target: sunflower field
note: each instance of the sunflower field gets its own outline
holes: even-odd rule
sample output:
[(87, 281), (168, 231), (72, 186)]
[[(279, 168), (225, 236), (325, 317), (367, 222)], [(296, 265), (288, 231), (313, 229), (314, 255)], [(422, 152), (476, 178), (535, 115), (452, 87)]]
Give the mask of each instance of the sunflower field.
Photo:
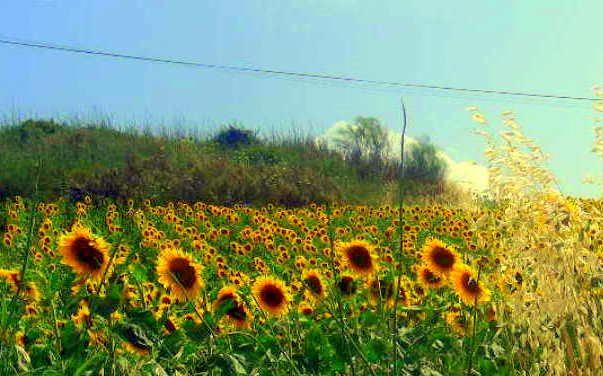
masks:
[(227, 207), (203, 203), (135, 201), (86, 196), (76, 203), (63, 199), (48, 203), (14, 196), (0, 207), (0, 374), (55, 375), (477, 375), (600, 375), (603, 352), (603, 200), (566, 197), (554, 189), (554, 177), (542, 166), (547, 156), (524, 135), (511, 113), (504, 113), (503, 143), (488, 129), (485, 116), (471, 107), (472, 117), (487, 141), (492, 197), (461, 205), (380, 205), (312, 204), (299, 208), (235, 205)]

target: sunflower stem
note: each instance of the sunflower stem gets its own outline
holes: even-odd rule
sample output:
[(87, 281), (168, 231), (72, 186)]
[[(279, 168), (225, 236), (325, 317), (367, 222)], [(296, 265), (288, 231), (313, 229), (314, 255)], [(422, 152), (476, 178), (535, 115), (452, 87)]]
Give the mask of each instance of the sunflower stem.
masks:
[[(27, 269), (31, 243), (33, 236), (33, 229), (35, 225), (35, 220), (38, 202), (38, 187), (41, 170), (41, 160), (38, 158), (36, 178), (34, 185), (34, 198), (30, 212), (28, 235), (26, 242), (20, 274), (16, 292), (12, 297), (9, 307), (14, 307), (16, 302), (25, 283), (25, 274)], [(4, 338), (6, 334), (12, 335), (12, 328), (2, 328), (2, 332), (0, 338)], [(18, 310), (12, 309), (10, 312), (7, 322), (11, 323), (13, 314)]]
[[(477, 307), (478, 295), (476, 294), (474, 301), (474, 306), (472, 307), (473, 321), (471, 345), (468, 356), (468, 364), (466, 374), (470, 375), (472, 368), (473, 364), (473, 354), (475, 350), (475, 344), (477, 320), (477, 311), (478, 311)], [(479, 282), (481, 274), (481, 263), (478, 267), (478, 272), (476, 282), (479, 287)]]
[(342, 318), (338, 317), (329, 306), (328, 304), (325, 304), (325, 307), (331, 316), (335, 318), (335, 322), (339, 324), (341, 329), (348, 338), (349, 342), (351, 343), (365, 365), (371, 374), (371, 375), (376, 376), (376, 374), (360, 348), (356, 343), (350, 334), (346, 325)]
[(403, 212), (404, 194), (403, 187), (404, 165), (405, 160), (404, 155), (404, 147), (407, 124), (407, 118), (406, 109), (403, 97), (401, 97), (401, 105), (403, 126), (401, 136), (400, 168), (399, 177), (399, 218), (400, 236), (398, 262), (396, 265), (396, 258), (394, 258), (394, 267), (397, 268), (397, 277), (396, 290), (393, 308), (393, 324), (391, 330), (391, 334), (393, 350), (393, 362), (392, 375), (397, 376), (398, 374), (397, 362), (398, 328), (398, 318), (397, 309), (400, 297), (400, 287), (402, 276), (401, 262), (403, 255), (404, 247), (403, 243), (404, 239)]
[[(292, 357), (285, 351), (279, 341), (279, 349), (281, 352), (289, 362), (292, 368), (296, 373), (296, 374), (301, 376), (302, 375), (293, 361)], [(268, 323), (269, 320), (267, 315), (261, 307), (261, 306), (255, 296), (252, 293), (252, 298), (253, 298), (255, 302), (263, 316), (266, 323)], [(273, 325), (269, 325), (270, 330), (274, 338), (277, 338), (276, 334), (274, 330)], [(289, 335), (288, 338), (291, 345), (291, 341)]]
[[(171, 279), (175, 280), (182, 290), (182, 291), (185, 296), (186, 301), (190, 304), (198, 318), (203, 322), (208, 329), (210, 334), (210, 339), (213, 346), (213, 343), (215, 339), (215, 334), (213, 330), (206, 321), (200, 313), (194, 303), (190, 298), (187, 293), (186, 290), (177, 277), (171, 272), (169, 272), (169, 275), (173, 278)], [(210, 350), (212, 349), (210, 346)]]
[[(107, 274), (112, 265), (114, 261), (114, 259), (117, 253), (118, 245), (113, 251), (110, 258), (106, 268), (105, 269), (102, 276), (98, 286), (97, 296), (101, 291), (104, 285)], [(123, 233), (122, 231), (118, 244), (120, 244), (123, 237)]]
[[(56, 347), (57, 354), (60, 354), (62, 350), (62, 346), (61, 339), (59, 334), (59, 330), (56, 315), (56, 311), (54, 303), (54, 299), (51, 299), (50, 303), (51, 303), (52, 312), (53, 324), (53, 328), (55, 333), (56, 339), (55, 343)], [(55, 298), (59, 295), (55, 293)]]

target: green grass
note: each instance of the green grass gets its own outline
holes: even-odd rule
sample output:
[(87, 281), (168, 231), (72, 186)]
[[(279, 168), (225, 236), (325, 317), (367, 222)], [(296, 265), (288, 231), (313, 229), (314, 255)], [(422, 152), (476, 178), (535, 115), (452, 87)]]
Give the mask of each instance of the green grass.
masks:
[[(225, 147), (215, 142), (210, 135), (203, 136), (187, 134), (177, 130), (154, 133), (149, 130), (141, 131), (134, 128), (117, 128), (106, 123), (90, 124), (83, 122), (61, 123), (51, 120), (28, 120), (0, 125), (0, 198), (16, 196), (32, 197), (32, 179), (38, 162), (43, 166), (38, 190), (42, 199), (55, 199), (62, 196), (75, 200), (80, 199), (86, 194), (122, 199), (150, 198), (160, 202), (174, 201), (203, 202), (228, 205), (243, 203), (260, 206), (269, 203), (298, 206), (310, 203), (340, 202), (374, 204), (383, 203), (384, 197), (393, 197), (384, 187), (394, 188), (391, 177), (384, 177), (383, 171), (377, 171), (369, 177), (359, 174), (358, 167), (345, 160), (340, 154), (315, 144), (312, 137), (294, 132), (258, 139), (257, 143), (235, 147)], [(419, 183), (413, 181), (415, 196), (420, 196)]]

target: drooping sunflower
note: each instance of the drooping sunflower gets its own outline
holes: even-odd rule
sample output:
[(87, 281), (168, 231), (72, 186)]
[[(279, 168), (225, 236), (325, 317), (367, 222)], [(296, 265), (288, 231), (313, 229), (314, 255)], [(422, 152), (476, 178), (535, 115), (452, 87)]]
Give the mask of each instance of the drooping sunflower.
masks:
[(147, 356), (150, 352), (151, 348), (142, 343), (125, 341), (122, 344), (123, 348), (128, 352), (142, 357)]
[(435, 273), (426, 265), (423, 265), (418, 267), (417, 274), (417, 280), (419, 284), (425, 288), (431, 288), (435, 289), (444, 286), (446, 283), (446, 277), (443, 275), (439, 275)]
[(184, 252), (178, 248), (168, 248), (161, 253), (158, 259), (156, 269), (158, 280), (165, 288), (170, 290), (174, 297), (179, 301), (183, 301), (187, 299), (194, 299), (204, 285), (201, 276), (202, 267), (193, 261), (192, 256)]
[(281, 280), (269, 277), (260, 277), (255, 282), (252, 288), (253, 295), (260, 308), (274, 316), (281, 316), (287, 312), (291, 301), (291, 297), (287, 287)]
[(91, 278), (96, 280), (100, 279), (109, 263), (109, 250), (110, 246), (102, 237), (94, 235), (90, 230), (82, 225), (77, 225), (73, 227), (72, 231), (61, 236), (58, 243), (59, 251), (63, 257), (62, 263), (71, 267), (77, 274)]
[(339, 242), (336, 246), (342, 257), (343, 263), (352, 270), (355, 274), (363, 276), (369, 276), (376, 272), (378, 268), (377, 260), (374, 254), (374, 249), (375, 247), (365, 240), (358, 240), (356, 239), (349, 242)]
[(456, 293), (466, 305), (472, 305), (484, 303), (490, 301), (491, 292), (477, 280), (476, 272), (469, 266), (462, 264), (457, 266), (456, 266), (450, 276), (451, 282)]
[(302, 280), (304, 284), (308, 289), (311, 294), (310, 295), (314, 298), (325, 298), (327, 294), (322, 278), (319, 272), (313, 269), (314, 270), (306, 270), (302, 275)]
[(238, 328), (243, 328), (248, 326), (250, 322), (251, 316), (246, 307), (236, 292), (237, 290), (235, 286), (224, 286), (219, 292), (216, 300), (213, 305), (213, 310), (214, 312), (226, 305), (230, 305), (225, 312), (225, 317)]
[(449, 274), (458, 262), (460, 256), (454, 249), (452, 246), (447, 245), (438, 239), (431, 238), (426, 241), (424, 248), (423, 246), (422, 261), (428, 266), (432, 272), (440, 274)]

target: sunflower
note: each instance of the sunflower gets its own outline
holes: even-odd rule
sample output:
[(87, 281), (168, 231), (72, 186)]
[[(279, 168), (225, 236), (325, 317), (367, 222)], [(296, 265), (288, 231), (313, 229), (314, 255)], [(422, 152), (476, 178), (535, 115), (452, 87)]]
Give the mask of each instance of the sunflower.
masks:
[(135, 343), (127, 341), (124, 341), (122, 345), (125, 350), (130, 353), (135, 354), (139, 356), (145, 356), (149, 354), (151, 348), (141, 343)]
[(418, 268), (417, 273), (417, 280), (419, 284), (425, 288), (432, 288), (434, 289), (442, 287), (446, 284), (446, 280), (445, 276), (434, 273), (428, 266), (423, 265)]
[(170, 316), (166, 318), (163, 324), (164, 326), (164, 330), (168, 335), (171, 334), (179, 328), (176, 317), (172, 315), (170, 315)]
[(376, 305), (380, 302), (386, 305), (391, 302), (395, 290), (394, 283), (381, 279), (373, 278), (367, 285), (369, 293), (369, 300), (372, 305)]
[(25, 286), (24, 291), (25, 299), (30, 302), (39, 302), (40, 298), (40, 293), (38, 288), (35, 282), (27, 282)]
[(184, 252), (178, 248), (168, 248), (161, 253), (157, 262), (156, 271), (159, 281), (166, 289), (170, 289), (175, 298), (180, 301), (188, 300), (186, 298), (194, 299), (204, 285), (200, 275), (203, 268), (194, 262), (191, 255)]
[(301, 314), (305, 316), (310, 316), (314, 313), (314, 309), (310, 303), (306, 301), (304, 301), (299, 304), (298, 309)]
[(356, 288), (354, 276), (348, 273), (343, 273), (340, 278), (336, 285), (340, 292), (344, 297), (350, 297), (356, 292)]
[(376, 272), (378, 267), (375, 256), (373, 254), (375, 247), (365, 240), (353, 240), (349, 242), (340, 242), (337, 247), (343, 258), (343, 263), (349, 267), (356, 275), (369, 276)]
[(490, 300), (490, 291), (478, 282), (475, 271), (467, 265), (461, 264), (454, 269), (450, 276), (453, 287), (457, 294), (465, 304), (472, 305), (484, 303)]
[(247, 309), (236, 292), (236, 286), (224, 286), (219, 292), (216, 300), (213, 305), (213, 310), (214, 312), (228, 304), (229, 306), (225, 312), (225, 317), (238, 328), (246, 327), (249, 325), (251, 316)]
[(88, 276), (98, 280), (104, 273), (109, 261), (109, 249), (110, 245), (101, 237), (93, 235), (89, 229), (81, 225), (75, 225), (71, 232), (61, 236), (59, 240), (59, 251), (63, 257), (62, 262), (70, 267), (78, 274)]
[(450, 325), (454, 332), (455, 332), (460, 336), (465, 336), (469, 328), (469, 323), (465, 317), (458, 311), (449, 311), (444, 314), (445, 321)]
[(268, 277), (260, 277), (255, 282), (252, 288), (253, 295), (259, 306), (264, 310), (274, 316), (281, 316), (287, 312), (291, 301), (291, 298), (288, 289), (282, 281), (280, 280)]
[(81, 301), (80, 304), (77, 314), (71, 316), (72, 320), (74, 323), (76, 327), (80, 328), (85, 324), (90, 324), (91, 322), (91, 315), (88, 304), (86, 301)]
[(460, 256), (454, 249), (453, 247), (447, 245), (438, 239), (430, 238), (427, 241), (423, 249), (422, 259), (432, 272), (439, 274), (446, 274), (450, 273), (458, 262)]
[(17, 331), (15, 334), (15, 340), (16, 344), (24, 348), (26, 347), (27, 341), (27, 337), (23, 331)]
[(0, 269), (0, 279), (3, 279), (8, 284), (11, 289), (12, 290), (16, 291), (17, 286), (20, 284), (21, 280), (19, 271), (3, 269)]
[(326, 290), (322, 278), (320, 274), (317, 270), (308, 270), (303, 273), (302, 278), (303, 282), (311, 293), (312, 297), (319, 298), (326, 298)]

